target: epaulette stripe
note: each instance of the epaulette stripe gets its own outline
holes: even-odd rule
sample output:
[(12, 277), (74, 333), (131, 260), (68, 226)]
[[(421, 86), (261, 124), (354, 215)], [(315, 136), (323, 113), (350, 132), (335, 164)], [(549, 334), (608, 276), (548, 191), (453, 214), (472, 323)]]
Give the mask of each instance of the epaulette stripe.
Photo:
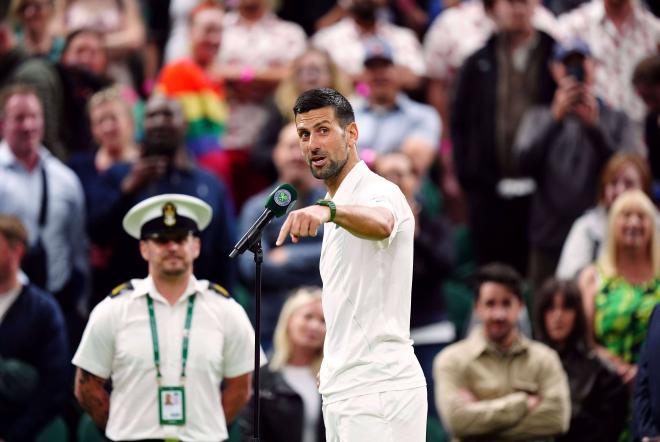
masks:
[(119, 285), (113, 289), (112, 290), (109, 295), (109, 297), (114, 298), (128, 291), (129, 291), (133, 290), (133, 286), (131, 282), (129, 281)]
[(209, 288), (213, 291), (227, 298), (231, 298), (231, 296), (229, 292), (222, 286), (216, 283), (209, 283)]

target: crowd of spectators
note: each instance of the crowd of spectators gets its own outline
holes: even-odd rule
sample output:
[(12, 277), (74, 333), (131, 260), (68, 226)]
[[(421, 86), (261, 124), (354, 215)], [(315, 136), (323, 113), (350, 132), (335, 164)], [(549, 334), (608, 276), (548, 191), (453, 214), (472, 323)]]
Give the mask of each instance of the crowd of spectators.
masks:
[[(81, 412), (74, 406), (70, 360), (92, 308), (117, 285), (148, 273), (134, 240), (122, 230), (121, 220), (133, 205), (155, 195), (174, 192), (198, 197), (214, 208), (211, 224), (204, 232), (194, 275), (225, 286), (252, 315), (255, 272), (251, 254), (229, 260), (231, 247), (258, 217), (273, 186), (290, 182), (298, 191), (298, 207), (314, 204), (325, 195), (322, 183), (312, 177), (299, 149), (292, 107), (298, 94), (315, 87), (333, 87), (351, 99), (359, 132), (358, 151), (365, 164), (401, 188), (416, 218), (410, 329), (415, 351), (427, 379), (429, 403), (428, 440), (487, 438), (505, 440), (627, 441), (660, 438), (660, 377), (656, 352), (660, 343), (660, 244), (660, 21), (657, 1), (644, 0), (12, 0), (0, 6), (0, 442), (31, 441), (61, 418), (74, 439)], [(323, 441), (320, 399), (314, 387), (324, 333), (319, 269), (322, 235), (277, 248), (275, 242), (283, 219), (275, 219), (264, 231), (262, 346), (273, 357), (262, 373), (264, 440)], [(249, 437), (252, 404), (242, 413), (230, 439)]]

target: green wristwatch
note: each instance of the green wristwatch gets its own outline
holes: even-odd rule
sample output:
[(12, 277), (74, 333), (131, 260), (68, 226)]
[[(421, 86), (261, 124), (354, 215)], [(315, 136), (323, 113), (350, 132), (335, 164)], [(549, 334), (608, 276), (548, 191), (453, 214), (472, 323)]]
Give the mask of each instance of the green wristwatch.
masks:
[(329, 222), (334, 222), (334, 221), (336, 214), (336, 207), (335, 203), (331, 200), (327, 200), (321, 199), (322, 200), (318, 200), (315, 204), (327, 207), (330, 209), (330, 217)]

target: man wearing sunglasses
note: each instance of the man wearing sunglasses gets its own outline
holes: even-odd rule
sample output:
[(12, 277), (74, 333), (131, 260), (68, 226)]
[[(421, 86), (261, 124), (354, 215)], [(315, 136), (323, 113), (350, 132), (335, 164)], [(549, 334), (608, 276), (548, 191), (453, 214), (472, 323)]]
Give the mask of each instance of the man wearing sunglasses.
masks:
[[(227, 439), (227, 425), (249, 399), (254, 356), (251, 350), (254, 339), (254, 332), (245, 312), (223, 287), (204, 280), (197, 280), (193, 274), (193, 261), (199, 256), (201, 244), (199, 233), (208, 226), (212, 217), (211, 207), (198, 198), (177, 194), (164, 194), (145, 200), (130, 209), (122, 221), (127, 234), (139, 239), (140, 256), (148, 263), (148, 278), (133, 279), (117, 288), (94, 309), (73, 362), (77, 366), (75, 393), (82, 407), (111, 440), (217, 441)], [(112, 378), (112, 391), (108, 394), (105, 383)]]

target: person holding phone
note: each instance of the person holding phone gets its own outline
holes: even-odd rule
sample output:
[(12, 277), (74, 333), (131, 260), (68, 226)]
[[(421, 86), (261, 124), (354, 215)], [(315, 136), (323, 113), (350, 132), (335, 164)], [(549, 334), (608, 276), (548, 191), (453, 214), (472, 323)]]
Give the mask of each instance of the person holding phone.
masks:
[(589, 48), (584, 41), (576, 39), (555, 45), (550, 71), (558, 86), (550, 104), (533, 107), (526, 111), (517, 132), (514, 145), (514, 153), (519, 173), (535, 178), (537, 189), (532, 202), (529, 236), (531, 246), (528, 266), (533, 285), (538, 288), (542, 281), (553, 275), (560, 258), (562, 246), (574, 221), (596, 201), (600, 171), (614, 152), (621, 150), (632, 150), (636, 144), (633, 125), (623, 112), (614, 110), (594, 94), (593, 88), (596, 66)]

